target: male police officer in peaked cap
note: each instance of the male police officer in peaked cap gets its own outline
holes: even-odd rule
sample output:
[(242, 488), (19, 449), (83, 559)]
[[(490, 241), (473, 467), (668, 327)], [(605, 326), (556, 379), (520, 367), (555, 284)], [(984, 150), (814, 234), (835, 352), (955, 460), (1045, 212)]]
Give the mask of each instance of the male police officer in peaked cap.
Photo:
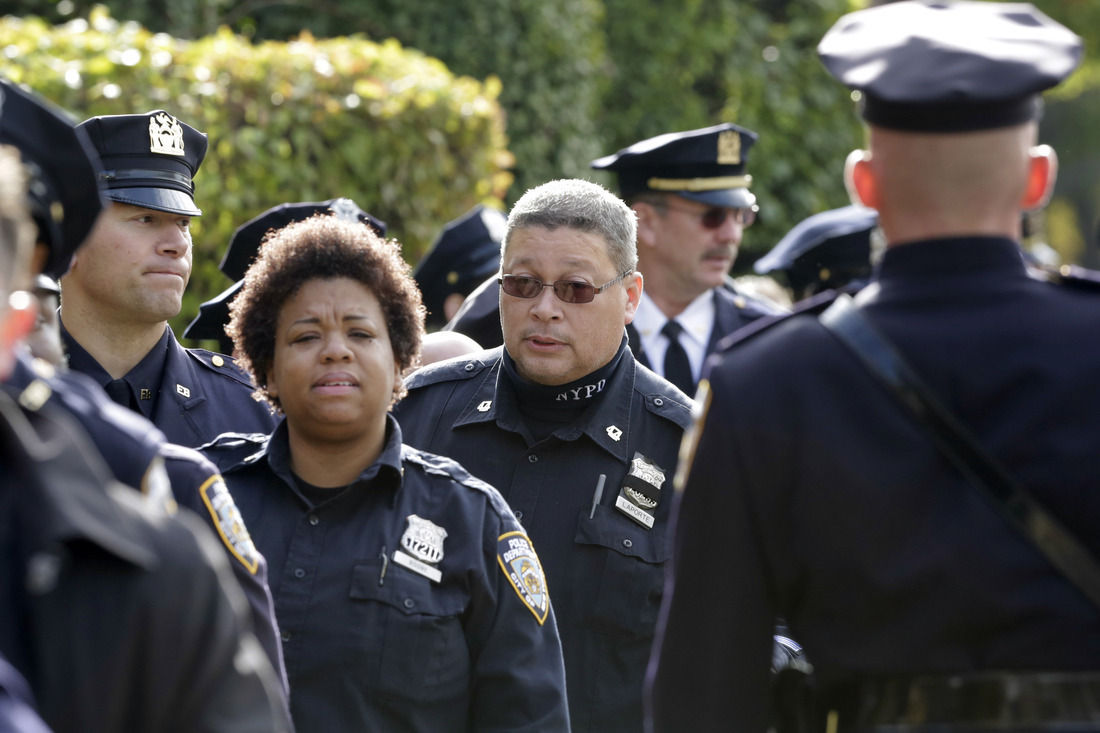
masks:
[(737, 292), (727, 278), (746, 229), (753, 223), (757, 209), (756, 196), (748, 189), (752, 179), (747, 170), (748, 154), (758, 134), (730, 122), (705, 128), (665, 134), (642, 141), (591, 163), (591, 167), (616, 173), (620, 194), (637, 213), (639, 269), (647, 280), (635, 320), (628, 328), (632, 349), (641, 362), (692, 395), (704, 360), (715, 348), (719, 339), (758, 317), (776, 312), (777, 308)]
[(173, 443), (198, 446), (225, 432), (268, 432), (273, 424), (268, 408), (253, 397), (251, 384), (226, 355), (182, 348), (166, 322), (179, 313), (192, 262), (190, 219), (202, 213), (195, 205), (193, 178), (207, 150), (206, 135), (159, 109), (145, 114), (93, 117), (80, 125), (99, 154), (107, 196), (111, 201), (84, 247), (75, 255), (70, 272), (62, 279), (61, 322), (71, 368), (86, 373), (106, 388), (112, 398), (151, 419)]
[(1100, 292), (1085, 282), (1050, 283), (1030, 278), (1018, 244), (1020, 212), (1042, 205), (1054, 180), (1055, 153), (1036, 142), (1041, 92), (1067, 77), (1081, 59), (1081, 39), (1028, 4), (908, 0), (847, 14), (826, 34), (817, 51), (831, 74), (860, 93), (870, 146), (849, 156), (846, 179), (855, 199), (877, 210), (887, 247), (870, 283), (853, 300), (842, 295), (818, 318), (805, 313), (778, 322), (726, 348), (712, 360), (698, 396), (706, 408), (684, 452), (690, 461), (679, 504), (672, 573), (650, 681), (652, 719), (655, 731), (765, 730), (771, 619), (782, 615), (814, 664), (820, 731), (1100, 731), (1100, 496), (1094, 439), (1100, 431)]

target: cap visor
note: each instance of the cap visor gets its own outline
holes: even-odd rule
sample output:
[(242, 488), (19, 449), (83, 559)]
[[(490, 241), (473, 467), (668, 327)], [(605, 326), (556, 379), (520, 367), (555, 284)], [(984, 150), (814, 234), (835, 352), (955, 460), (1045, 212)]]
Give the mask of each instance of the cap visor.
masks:
[(200, 216), (203, 212), (196, 207), (192, 198), (187, 194), (177, 190), (161, 188), (120, 188), (107, 190), (106, 194), (109, 199), (116, 202), (187, 216)]
[(676, 191), (670, 192), (684, 198), (712, 206), (731, 208), (745, 208), (756, 204), (756, 196), (746, 188), (734, 188), (709, 191)]

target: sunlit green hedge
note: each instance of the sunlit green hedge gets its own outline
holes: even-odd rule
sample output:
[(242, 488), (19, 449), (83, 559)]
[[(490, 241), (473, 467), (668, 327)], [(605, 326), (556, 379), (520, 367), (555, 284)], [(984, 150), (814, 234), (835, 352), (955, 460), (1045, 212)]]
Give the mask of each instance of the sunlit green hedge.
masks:
[(404, 242), (406, 258), (414, 264), (443, 225), (479, 202), (499, 203), (511, 180), (511, 155), (507, 152), (499, 81), (456, 77), (439, 61), (392, 41), (376, 43), (357, 36), (321, 40), (305, 35), (293, 41), (253, 44), (225, 30), (191, 42), (153, 33), (132, 22), (117, 22), (100, 8), (88, 17), (55, 27), (37, 19), (0, 18), (0, 73), (33, 89), (82, 119), (93, 115), (141, 112), (160, 107), (210, 135), (210, 151), (196, 179), (198, 205), (206, 214), (194, 224), (195, 272), (177, 327), (193, 317), (199, 303), (229, 284), (215, 268), (234, 227), (277, 203), (347, 196), (389, 224), (389, 233)]

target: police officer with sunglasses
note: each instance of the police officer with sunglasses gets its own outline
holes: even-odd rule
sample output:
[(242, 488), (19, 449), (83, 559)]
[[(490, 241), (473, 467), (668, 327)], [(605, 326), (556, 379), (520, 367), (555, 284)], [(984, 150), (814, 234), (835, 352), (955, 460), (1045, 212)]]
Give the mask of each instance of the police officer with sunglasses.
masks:
[(627, 344), (624, 328), (633, 318), (642, 294), (643, 278), (636, 270), (636, 217), (623, 201), (593, 182), (560, 179), (529, 190), (510, 212), (502, 247), (499, 306), (504, 346), (424, 367), (407, 378), (408, 395), (394, 409), (407, 444), (451, 457), (500, 490), (538, 548), (553, 600), (565, 662), (572, 731), (642, 731), (641, 691), (663, 586), (663, 564), (667, 558), (671, 480), (683, 431), (689, 421), (690, 401), (683, 392), (638, 364)]
[[(777, 305), (739, 292), (728, 274), (734, 262), (745, 230), (753, 224), (758, 210), (755, 195), (748, 189), (752, 177), (746, 173), (747, 155), (758, 134), (729, 122), (701, 129), (668, 133), (642, 141), (591, 162), (591, 167), (616, 173), (620, 195), (638, 216), (638, 269), (647, 280), (634, 321), (627, 327), (630, 349), (640, 362), (676, 384), (684, 393), (693, 394), (705, 357), (716, 348), (718, 340), (754, 319), (780, 311)], [(476, 289), (446, 328), (464, 333), (486, 346), (500, 343), (495, 278)]]

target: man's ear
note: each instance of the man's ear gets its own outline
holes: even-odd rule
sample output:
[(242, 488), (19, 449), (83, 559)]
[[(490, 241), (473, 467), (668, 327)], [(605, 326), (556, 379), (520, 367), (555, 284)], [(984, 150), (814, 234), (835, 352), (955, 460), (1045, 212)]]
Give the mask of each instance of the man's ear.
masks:
[(635, 271), (624, 278), (624, 286), (627, 292), (628, 300), (626, 304), (625, 319), (625, 325), (632, 322), (639, 304), (641, 295), (643, 290), (643, 277), (641, 272)]
[(1029, 164), (1027, 186), (1020, 205), (1023, 210), (1034, 210), (1043, 207), (1049, 199), (1056, 179), (1058, 162), (1056, 153), (1053, 148), (1048, 145), (1039, 145), (1031, 148), (1029, 152)]
[(654, 228), (660, 215), (653, 205), (643, 201), (633, 203), (631, 207), (635, 212), (637, 217), (637, 237), (639, 246), (653, 246), (657, 240), (657, 236)]
[(845, 185), (852, 203), (877, 209), (879, 202), (877, 185), (871, 165), (871, 152), (858, 149), (852, 151), (847, 157), (844, 172)]

